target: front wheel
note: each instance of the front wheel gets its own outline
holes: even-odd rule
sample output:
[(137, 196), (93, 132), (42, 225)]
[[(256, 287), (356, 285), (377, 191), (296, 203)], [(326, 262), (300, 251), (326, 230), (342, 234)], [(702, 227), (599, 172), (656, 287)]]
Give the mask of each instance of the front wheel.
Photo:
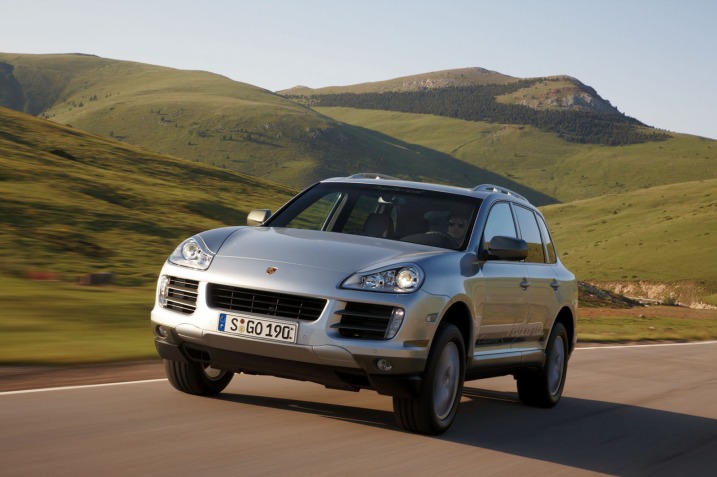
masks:
[(418, 396), (411, 398), (393, 397), (394, 413), (397, 421), (402, 427), (411, 432), (433, 435), (445, 432), (455, 419), (462, 393), (465, 369), (465, 351), (463, 338), (458, 328), (451, 324), (446, 324), (439, 327), (430, 352)]
[(233, 377), (234, 373), (227, 371), (214, 368), (204, 364), (192, 362), (181, 362), (168, 360), (164, 360), (165, 371), (168, 379), (171, 385), (178, 390), (189, 394), (205, 396), (210, 396), (218, 394), (225, 389)]
[(567, 371), (568, 355), (568, 337), (564, 326), (560, 323), (555, 323), (547, 344), (545, 363), (541, 370), (526, 372), (516, 375), (518, 394), (521, 401), (525, 404), (536, 407), (550, 408), (556, 405), (562, 396)]

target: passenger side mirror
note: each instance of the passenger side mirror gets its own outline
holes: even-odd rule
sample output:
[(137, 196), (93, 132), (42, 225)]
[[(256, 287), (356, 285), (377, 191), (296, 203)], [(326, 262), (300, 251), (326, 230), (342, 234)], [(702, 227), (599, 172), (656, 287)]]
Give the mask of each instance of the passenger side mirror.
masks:
[(272, 214), (271, 210), (265, 209), (256, 209), (251, 211), (248, 215), (247, 220), (247, 225), (252, 226), (259, 226), (263, 224)]
[(482, 260), (509, 260), (516, 261), (525, 260), (528, 255), (528, 245), (524, 240), (516, 238), (503, 236), (496, 236), (491, 239), (487, 251), (486, 249), (482, 255)]

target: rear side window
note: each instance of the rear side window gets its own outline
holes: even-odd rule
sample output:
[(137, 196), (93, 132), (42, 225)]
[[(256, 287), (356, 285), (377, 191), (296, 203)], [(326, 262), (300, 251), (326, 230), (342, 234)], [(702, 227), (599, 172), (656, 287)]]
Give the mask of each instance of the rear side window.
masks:
[(546, 224), (542, 217), (538, 216), (538, 222), (540, 227), (544, 242), (545, 242), (548, 255), (548, 263), (552, 264), (557, 262), (557, 258), (556, 251), (549, 232)]
[(518, 222), (521, 232), (522, 238), (528, 245), (528, 255), (525, 261), (535, 263), (546, 263), (545, 254), (539, 226), (535, 214), (530, 210), (520, 206), (516, 206), (515, 209)]

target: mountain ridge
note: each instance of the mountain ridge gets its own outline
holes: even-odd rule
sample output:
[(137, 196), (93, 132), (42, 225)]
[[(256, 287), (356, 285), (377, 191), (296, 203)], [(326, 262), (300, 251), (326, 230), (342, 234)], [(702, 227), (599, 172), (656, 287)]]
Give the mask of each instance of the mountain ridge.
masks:
[(311, 96), (348, 93), (357, 94), (411, 92), (471, 86), (503, 85), (525, 81), (534, 81), (539, 83), (540, 87), (533, 88), (533, 91), (519, 91), (512, 95), (507, 95), (499, 101), (509, 104), (518, 104), (537, 109), (570, 109), (607, 114), (623, 114), (608, 101), (602, 98), (595, 89), (568, 75), (557, 75), (545, 77), (519, 78), (506, 75), (479, 67), (452, 69), (407, 76), (386, 80), (349, 85), (315, 88), (300, 86), (278, 91), (279, 94), (290, 96)]
[(392, 79), (351, 85), (314, 88), (306, 86), (300, 86), (278, 91), (281, 94), (300, 94), (304, 92), (316, 94), (343, 92), (350, 90), (364, 92), (411, 91), (452, 86), (463, 86), (477, 84), (502, 84), (515, 81), (519, 79), (480, 67), (470, 67), (444, 70), (405, 76)]

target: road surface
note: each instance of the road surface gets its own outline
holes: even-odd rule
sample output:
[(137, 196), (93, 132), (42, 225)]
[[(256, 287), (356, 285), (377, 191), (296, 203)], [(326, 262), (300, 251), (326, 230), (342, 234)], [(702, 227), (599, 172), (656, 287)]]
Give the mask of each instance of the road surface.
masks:
[(468, 382), (455, 425), (443, 436), (430, 437), (405, 433), (394, 423), (390, 398), (367, 391), (356, 393), (328, 390), (318, 385), (266, 377), (237, 375), (226, 391), (216, 398), (203, 398), (178, 393), (163, 378), (111, 385), (69, 387), (0, 393), (0, 476), (181, 476), (185, 475), (218, 476), (383, 476), (600, 475), (717, 475), (717, 342), (677, 345), (584, 348), (576, 350), (571, 360), (564, 397), (557, 407), (549, 410), (529, 408), (518, 403), (514, 381), (510, 377)]

